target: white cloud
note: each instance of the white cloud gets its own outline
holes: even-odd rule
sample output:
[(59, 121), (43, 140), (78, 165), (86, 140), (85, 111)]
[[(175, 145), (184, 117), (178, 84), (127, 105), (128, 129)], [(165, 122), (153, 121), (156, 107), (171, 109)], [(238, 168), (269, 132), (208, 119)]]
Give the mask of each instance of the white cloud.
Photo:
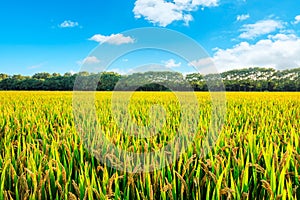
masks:
[(60, 24), (59, 27), (64, 28), (72, 28), (78, 26), (79, 24), (80, 23), (76, 22), (70, 20), (66, 20)]
[(281, 29), (284, 27), (283, 22), (270, 19), (266, 20), (262, 20), (257, 22), (253, 24), (244, 24), (240, 30), (242, 32), (239, 36), (239, 38), (246, 39), (253, 39), (262, 35), (268, 34), (273, 32), (277, 30), (277, 29)]
[(254, 44), (250, 44), (247, 42), (242, 42), (238, 44), (232, 48), (226, 49), (219, 49), (217, 48), (213, 58), (213, 60), (219, 71), (224, 71), (234, 69), (238, 69), (248, 67), (270, 67), (280, 69), (299, 67), (300, 65), (300, 38), (293, 34), (278, 34), (274, 35), (269, 35), (267, 39), (260, 40)]
[(90, 40), (98, 42), (102, 44), (103, 43), (107, 43), (117, 45), (132, 43), (134, 43), (134, 39), (129, 36), (125, 36), (122, 34), (111, 34), (110, 36), (106, 36), (99, 34), (97, 34), (88, 39)]
[(241, 14), (243, 15), (238, 15), (236, 19), (238, 21), (243, 21), (248, 19), (249, 17), (250, 19), (250, 15), (248, 14)]
[(214, 63), (212, 59), (213, 58), (207, 57), (206, 58), (202, 58), (197, 60), (194, 60), (188, 63), (188, 66), (192, 66), (196, 68), (196, 69), (201, 72), (199, 73), (205, 74), (216, 73), (216, 69), (214, 65)]
[(181, 62), (177, 63), (176, 62), (174, 59), (170, 59), (166, 61), (163, 61), (163, 62), (165, 66), (165, 67), (169, 68), (180, 67), (181, 66)]
[(86, 57), (86, 58), (82, 60), (77, 62), (79, 65), (84, 64), (95, 64), (100, 62), (100, 61), (97, 57), (93, 56), (88, 56), (90, 57)]
[(196, 6), (209, 7), (213, 7), (218, 6), (218, 0), (192, 0), (192, 5)]
[(114, 69), (110, 69), (106, 71), (118, 73), (119, 74), (124, 75), (128, 74), (128, 71), (118, 68), (112, 68)]
[(78, 73), (78, 71), (70, 70), (69, 72), (73, 75), (77, 73)]
[(163, 0), (136, 0), (135, 5), (133, 11), (135, 18), (140, 18), (144, 17), (148, 21), (154, 24), (164, 27), (170, 24), (175, 21), (183, 21), (187, 26), (193, 18), (190, 12), (196, 10), (200, 7), (211, 7), (218, 6), (218, 0), (175, 0), (171, 1)]
[(273, 35), (269, 35), (268, 38), (274, 40), (279, 40), (283, 41), (292, 40), (296, 40), (297, 38), (297, 36), (293, 34), (286, 34), (278, 33), (280, 34)]
[(300, 15), (297, 15), (295, 18), (295, 22), (294, 20), (293, 24), (297, 24), (300, 23)]
[(201, 58), (203, 59), (194, 60), (188, 63), (188, 66), (195, 66), (193, 67), (202, 68), (200, 67), (211, 65), (212, 61), (211, 58)]
[(47, 63), (45, 62), (41, 63), (34, 65), (26, 67), (29, 69), (35, 69), (40, 68)]
[(93, 56), (88, 56), (90, 57), (86, 57), (83, 61), (86, 63), (92, 64), (93, 63), (99, 63), (100, 61), (97, 57)]

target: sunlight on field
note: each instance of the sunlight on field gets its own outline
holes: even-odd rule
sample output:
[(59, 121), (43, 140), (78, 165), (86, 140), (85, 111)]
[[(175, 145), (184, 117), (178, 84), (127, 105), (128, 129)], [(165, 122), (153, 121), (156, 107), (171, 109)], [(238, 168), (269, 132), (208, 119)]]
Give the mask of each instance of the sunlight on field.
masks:
[[(86, 149), (74, 123), (72, 104), (73, 92), (0, 92), (0, 170), (1, 174), (0, 199), (60, 199), (110, 199), (227, 199), (267, 199), (272, 198), (292, 199), (300, 196), (299, 184), (300, 180), (300, 93), (226, 93), (227, 109), (225, 122), (218, 139), (208, 154), (202, 154), (201, 150), (204, 144), (203, 138), (209, 131), (211, 116), (210, 93), (196, 93), (199, 109), (193, 111), (199, 114), (196, 134), (191, 144), (179, 158), (163, 168), (149, 173), (129, 173), (125, 171), (119, 171), (100, 162)], [(109, 140), (118, 147), (134, 152), (147, 152), (159, 149), (171, 141), (175, 134), (181, 121), (180, 107), (182, 107), (174, 94), (170, 92), (136, 92), (131, 99), (128, 107), (130, 120), (136, 124), (146, 126), (150, 130), (159, 133), (149, 138), (143, 138), (137, 137), (140, 133), (128, 135), (125, 130), (133, 130), (118, 123), (122, 118), (114, 114), (111, 99), (114, 93), (108, 92), (97, 92), (95, 104), (99, 126)], [(158, 105), (157, 112), (151, 112), (152, 105)]]

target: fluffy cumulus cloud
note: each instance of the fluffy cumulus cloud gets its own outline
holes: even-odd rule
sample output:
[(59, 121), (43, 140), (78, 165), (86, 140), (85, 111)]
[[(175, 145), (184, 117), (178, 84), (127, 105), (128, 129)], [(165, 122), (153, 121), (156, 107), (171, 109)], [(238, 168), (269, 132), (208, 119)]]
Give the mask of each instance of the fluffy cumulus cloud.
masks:
[(202, 59), (194, 60), (188, 63), (188, 66), (201, 67), (211, 65), (212, 62), (210, 58), (200, 58)]
[(125, 75), (129, 73), (127, 72), (129, 71), (118, 68), (111, 68), (113, 69), (109, 69), (108, 71), (117, 73), (123, 75)]
[(77, 62), (79, 65), (84, 64), (95, 64), (100, 62), (100, 60), (95, 56), (88, 56), (90, 57), (86, 57), (86, 58), (82, 60)]
[(278, 34), (274, 35), (269, 35), (266, 39), (260, 40), (253, 44), (249, 44), (248, 42), (242, 42), (238, 44), (232, 48), (226, 49), (215, 49), (216, 51), (214, 55), (213, 60), (219, 71), (224, 71), (234, 69), (238, 69), (248, 67), (270, 67), (280, 69), (292, 68), (300, 66), (300, 38), (293, 34)]
[(77, 73), (78, 73), (78, 71), (70, 70), (69, 73), (71, 73), (73, 75)]
[(70, 20), (66, 20), (60, 24), (59, 27), (64, 28), (72, 28), (78, 26), (80, 25), (78, 24), (80, 23), (76, 22)]
[(95, 63), (99, 63), (100, 61), (97, 57), (93, 56), (88, 56), (90, 57), (86, 57), (84, 60), (85, 63), (91, 63), (89, 64)]
[(248, 19), (249, 17), (250, 19), (250, 15), (248, 14), (241, 14), (243, 15), (238, 15), (236, 19), (238, 21), (243, 21)]
[(295, 18), (295, 22), (294, 20), (293, 24), (297, 24), (300, 23), (300, 15), (297, 15)]
[(209, 57), (205, 57), (207, 58), (203, 58), (196, 60), (194, 60), (188, 63), (188, 66), (190, 66), (194, 67), (198, 71), (203, 74), (206, 74), (217, 73), (216, 68), (214, 65), (213, 59)]
[(126, 44), (130, 43), (134, 43), (134, 39), (129, 36), (125, 36), (122, 34), (111, 34), (110, 36), (106, 36), (99, 34), (97, 34), (88, 39), (94, 41), (101, 43), (99, 44), (106, 43), (116, 45)]
[(205, 7), (213, 7), (218, 5), (218, 0), (175, 0), (171, 1), (163, 0), (136, 0), (135, 5), (133, 11), (135, 18), (140, 18), (144, 17), (148, 21), (154, 24), (164, 27), (170, 24), (175, 21), (183, 21), (187, 25), (193, 18), (190, 12), (196, 10), (200, 7), (204, 8)]
[(240, 30), (241, 34), (240, 33), (239, 38), (246, 39), (253, 39), (263, 35), (269, 34), (279, 29), (285, 28), (284, 27), (284, 23), (281, 22), (281, 21), (270, 19), (266, 19), (268, 20), (261, 20), (253, 24), (244, 24)]
[(181, 66), (181, 62), (176, 63), (176, 61), (174, 59), (170, 59), (166, 61), (163, 61), (163, 63), (165, 66), (165, 67), (169, 68), (180, 67)]

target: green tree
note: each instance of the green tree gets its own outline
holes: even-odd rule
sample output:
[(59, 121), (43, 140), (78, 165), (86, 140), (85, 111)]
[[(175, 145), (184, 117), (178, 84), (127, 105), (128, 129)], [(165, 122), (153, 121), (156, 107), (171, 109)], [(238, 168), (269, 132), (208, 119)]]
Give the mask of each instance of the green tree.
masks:
[(100, 76), (99, 81), (97, 86), (97, 90), (104, 91), (110, 91), (114, 90), (114, 88), (118, 81), (119, 81), (121, 77), (122, 76), (114, 72), (104, 72), (100, 74)]
[(9, 75), (2, 73), (0, 73), (0, 81), (5, 79), (10, 77), (9, 76)]
[(39, 79), (46, 79), (51, 77), (51, 74), (46, 72), (40, 72), (42, 73), (37, 73), (32, 76), (32, 78)]

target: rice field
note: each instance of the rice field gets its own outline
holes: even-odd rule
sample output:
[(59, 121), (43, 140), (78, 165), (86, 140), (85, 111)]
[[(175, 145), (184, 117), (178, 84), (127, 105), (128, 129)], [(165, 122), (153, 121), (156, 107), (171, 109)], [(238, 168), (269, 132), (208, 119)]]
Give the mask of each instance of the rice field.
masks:
[[(97, 158), (98, 153), (91, 151), (90, 145), (96, 148), (104, 144), (93, 141), (87, 142), (85, 136), (89, 133), (79, 128), (91, 125), (75, 123), (72, 104), (73, 92), (0, 92), (0, 199), (113, 199), (253, 199), (300, 199), (300, 93), (226, 93), (226, 117), (217, 139), (206, 154), (202, 152), (203, 146), (209, 145), (203, 140), (209, 132), (211, 120), (211, 102), (209, 93), (196, 93), (198, 109), (192, 111), (198, 115), (196, 131), (192, 141), (180, 155), (165, 166), (148, 172), (139, 171), (139, 164), (129, 172), (117, 167), (125, 164), (118, 161), (118, 155), (107, 155), (102, 163)], [(133, 95), (128, 106), (130, 115), (124, 119), (117, 114), (123, 110), (112, 107), (112, 92), (96, 92), (95, 97), (96, 119), (98, 123), (97, 128), (103, 131), (106, 139), (116, 146), (130, 152), (148, 152), (158, 150), (172, 141), (183, 121), (189, 121), (190, 113), (184, 117), (180, 114), (180, 106), (175, 96), (169, 92), (138, 92)], [(147, 137), (137, 137), (140, 133), (134, 127), (118, 124), (119, 120), (128, 121), (147, 127), (158, 134)], [(153, 104), (160, 105), (159, 112), (149, 113)], [(132, 131), (131, 136), (125, 133)]]

